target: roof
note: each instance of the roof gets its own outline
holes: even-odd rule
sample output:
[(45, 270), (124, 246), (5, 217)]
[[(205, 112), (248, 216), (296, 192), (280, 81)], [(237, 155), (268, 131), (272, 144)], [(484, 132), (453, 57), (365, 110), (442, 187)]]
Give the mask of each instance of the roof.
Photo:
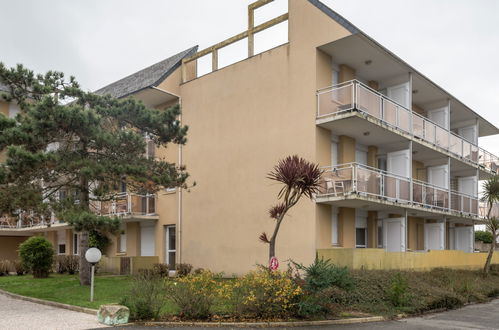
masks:
[(499, 129), (493, 124), (474, 111), (451, 94), (414, 68), (395, 54), (383, 46), (374, 39), (356, 27), (350, 22), (342, 16), (318, 0), (307, 0), (312, 4), (351, 33), (354, 34), (360, 35), (392, 57), (410, 69), (413, 73), (417, 74), (434, 86), (440, 90), (450, 98), (457, 102), (477, 116), (483, 122), (492, 129), (493, 133), (487, 134), (488, 135), (499, 134)]
[(197, 52), (198, 46), (195, 46), (190, 48), (150, 66), (106, 86), (94, 92), (95, 93), (101, 95), (109, 94), (114, 97), (119, 98), (125, 97), (129, 95), (150, 87), (156, 87), (174, 71), (180, 66), (182, 59), (191, 56)]

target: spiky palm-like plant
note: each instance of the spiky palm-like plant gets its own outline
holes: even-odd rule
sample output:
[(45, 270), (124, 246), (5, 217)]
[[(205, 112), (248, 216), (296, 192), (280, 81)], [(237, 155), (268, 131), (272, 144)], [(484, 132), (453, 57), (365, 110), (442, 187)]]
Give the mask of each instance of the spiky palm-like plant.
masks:
[(272, 235), (269, 239), (266, 233), (262, 233), (259, 238), (263, 242), (269, 244), (269, 260), (275, 256), (275, 248), (276, 240), (282, 221), (289, 210), (298, 203), (302, 196), (312, 199), (314, 194), (318, 192), (322, 171), (319, 166), (295, 155), (289, 156), (279, 161), (272, 171), (266, 177), (284, 185), (278, 193), (278, 203), (269, 209), (269, 216), (275, 220), (275, 227)]
[(486, 224), (487, 230), (492, 233), (493, 239), (483, 270), (484, 274), (488, 274), (498, 235), (499, 227), (499, 220), (492, 213), (495, 204), (499, 202), (499, 175), (495, 175), (483, 183), (482, 201), (486, 203), (487, 207), (487, 211)]

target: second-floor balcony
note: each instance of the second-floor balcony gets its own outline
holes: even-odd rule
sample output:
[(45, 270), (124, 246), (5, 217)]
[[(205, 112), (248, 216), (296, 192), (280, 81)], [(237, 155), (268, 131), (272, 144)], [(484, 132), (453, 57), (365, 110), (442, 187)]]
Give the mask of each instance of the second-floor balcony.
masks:
[(435, 210), (460, 217), (483, 218), (485, 214), (484, 205), (480, 203), (477, 197), (437, 186), (429, 183), (398, 175), (357, 163), (348, 163), (326, 168), (323, 175), (321, 189), (316, 197), (317, 201), (335, 200), (355, 194), (361, 197), (366, 197), (404, 207), (408, 206), (429, 212)]
[(104, 201), (96, 201), (92, 203), (94, 211), (98, 214), (108, 216), (149, 216), (156, 215), (156, 196), (153, 194), (143, 195), (125, 192), (116, 195), (112, 200)]
[(456, 157), (495, 173), (499, 167), (499, 158), (491, 153), (481, 148), (451, 131), (433, 122), (429, 119), (408, 109), (371, 88), (356, 80), (353, 80), (317, 91), (317, 121), (335, 117), (349, 112), (356, 111), (369, 116), (417, 141), (422, 141), (440, 148)]

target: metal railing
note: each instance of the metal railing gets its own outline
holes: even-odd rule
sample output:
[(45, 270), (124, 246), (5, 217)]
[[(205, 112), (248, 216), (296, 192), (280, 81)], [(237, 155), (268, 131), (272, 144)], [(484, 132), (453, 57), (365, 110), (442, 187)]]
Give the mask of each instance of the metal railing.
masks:
[(394, 128), (409, 134), (418, 139), (423, 140), (448, 151), (456, 156), (480, 165), (492, 171), (496, 172), (499, 166), (499, 158), (491, 153), (466, 140), (460, 136), (442, 127), (423, 116), (408, 109), (358, 81), (353, 80), (317, 91), (317, 119), (346, 112), (354, 109), (374, 117)]
[(38, 217), (33, 217), (29, 216), (27, 217), (19, 216), (15, 217), (11, 216), (0, 216), (0, 229), (16, 229), (29, 228), (41, 226), (46, 226), (51, 225), (57, 223), (54, 219), (48, 220), (42, 219)]
[(467, 194), (451, 190), (425, 182), (402, 176), (391, 173), (365, 165), (356, 163), (348, 163), (325, 168), (321, 183), (321, 187), (317, 197), (342, 196), (352, 193), (373, 197), (402, 204), (408, 204), (427, 209), (435, 209), (448, 212), (459, 212), (476, 217), (480, 215), (479, 210), (479, 202), (478, 198)]
[[(488, 214), (488, 207), (486, 203), (480, 203), (479, 208), (479, 213), (480, 217), (485, 218), (486, 218)], [(491, 217), (494, 217), (499, 218), (499, 204), (496, 204), (492, 206)]]
[(154, 194), (142, 195), (131, 193), (125, 193), (116, 194), (113, 199), (108, 201), (93, 201), (91, 204), (96, 213), (102, 215), (114, 215), (118, 216), (133, 215), (142, 215), (144, 216), (156, 214), (156, 197)]

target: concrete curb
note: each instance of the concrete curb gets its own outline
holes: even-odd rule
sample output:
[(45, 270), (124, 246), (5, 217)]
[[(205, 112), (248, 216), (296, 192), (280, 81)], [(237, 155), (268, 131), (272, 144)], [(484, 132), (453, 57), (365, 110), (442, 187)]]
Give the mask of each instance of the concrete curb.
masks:
[[(330, 325), (353, 324), (372, 322), (378, 322), (387, 320), (387, 318), (380, 316), (375, 316), (371, 317), (354, 318), (331, 320), (309, 321), (274, 322), (188, 322), (142, 322), (128, 323), (131, 324), (149, 326), (179, 326), (218, 327), (257, 327), (261, 328), (266, 327), (296, 327), (311, 326)], [(65, 309), (73, 311), (85, 313), (96, 316), (98, 311), (94, 309), (71, 305), (35, 298), (20, 295), (5, 291), (0, 289), (0, 294), (8, 296), (12, 298), (40, 304), (53, 307)]]
[(94, 309), (77, 306), (60, 303), (41, 299), (24, 296), (16, 294), (6, 291), (0, 289), (0, 294), (8, 296), (15, 299), (22, 300), (43, 305), (59, 308), (65, 309), (78, 312), (90, 314), (96, 316), (98, 311)]
[(381, 316), (374, 316), (372, 317), (353, 318), (332, 320), (310, 321), (273, 322), (187, 322), (136, 322), (135, 325), (152, 326), (165, 326), (169, 327), (176, 326), (180, 326), (215, 327), (256, 327), (260, 328), (269, 327), (298, 327), (311, 326), (330, 325), (353, 324), (384, 321), (388, 319)]

